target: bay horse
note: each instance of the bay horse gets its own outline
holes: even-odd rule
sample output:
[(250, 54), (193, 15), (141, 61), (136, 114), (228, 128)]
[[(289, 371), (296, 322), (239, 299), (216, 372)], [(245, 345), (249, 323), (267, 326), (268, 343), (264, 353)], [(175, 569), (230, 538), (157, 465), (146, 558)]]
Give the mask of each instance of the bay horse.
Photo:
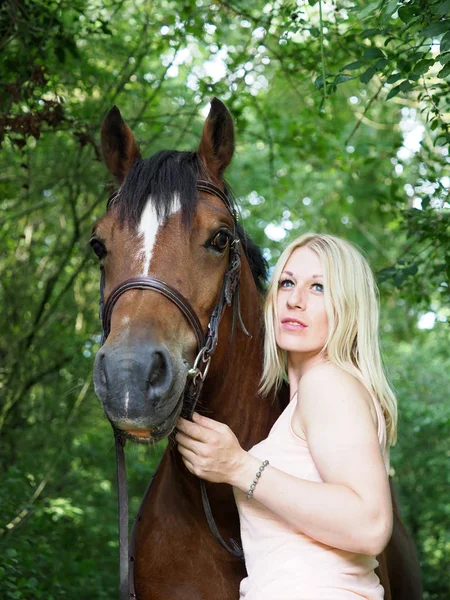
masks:
[[(234, 290), (234, 301), (227, 296), (222, 304), (234, 306), (215, 315), (218, 336), (212, 341), (215, 349), (196, 410), (231, 427), (245, 450), (266, 437), (288, 400), (281, 394), (274, 398), (262, 397), (259, 391), (263, 352), (262, 295), (267, 270), (261, 253), (238, 225), (223, 175), (234, 153), (234, 130), (231, 116), (222, 102), (213, 98), (197, 152), (162, 151), (143, 161), (132, 133), (116, 107), (110, 110), (102, 125), (102, 149), (107, 166), (120, 185), (118, 192), (111, 198), (105, 215), (94, 225), (90, 244), (102, 263), (104, 299), (109, 307), (104, 344), (95, 358), (94, 377), (95, 390), (114, 429), (133, 442), (149, 444), (169, 436), (169, 442), (153, 482), (143, 500), (133, 535), (135, 542), (134, 584), (137, 600), (238, 600), (240, 582), (245, 575), (245, 563), (227, 552), (212, 536), (203, 512), (199, 481), (186, 470), (171, 436), (183, 407), (184, 390), (196, 358), (202, 333), (211, 328), (212, 316), (226, 293), (230, 263), (236, 244), (243, 246), (240, 255), (240, 280)], [(230, 485), (205, 484), (218, 529), (225, 539), (240, 539), (238, 517)], [(380, 577), (390, 600), (390, 581), (415, 582), (415, 564), (409, 565), (403, 559), (410, 540), (397, 535), (397, 518), (392, 540), (394, 573), (387, 564), (387, 555), (380, 556)], [(151, 277), (153, 287), (143, 289), (125, 284)], [(418, 600), (422, 597), (411, 592), (394, 595), (392, 600)]]

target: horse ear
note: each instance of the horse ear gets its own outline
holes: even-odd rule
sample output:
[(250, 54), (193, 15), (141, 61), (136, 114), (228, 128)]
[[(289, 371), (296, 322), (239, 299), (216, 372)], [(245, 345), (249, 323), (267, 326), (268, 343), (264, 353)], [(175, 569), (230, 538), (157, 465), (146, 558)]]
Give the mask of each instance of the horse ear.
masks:
[(217, 98), (212, 99), (210, 111), (204, 125), (202, 136), (198, 150), (198, 155), (211, 175), (216, 179), (220, 180), (224, 171), (231, 161), (234, 151), (234, 128), (232, 118), (226, 106)]
[(117, 179), (122, 184), (133, 163), (141, 158), (141, 154), (130, 129), (122, 118), (120, 111), (116, 106), (113, 106), (106, 116), (102, 124), (101, 136), (102, 144), (102, 150), (105, 161), (110, 171)]

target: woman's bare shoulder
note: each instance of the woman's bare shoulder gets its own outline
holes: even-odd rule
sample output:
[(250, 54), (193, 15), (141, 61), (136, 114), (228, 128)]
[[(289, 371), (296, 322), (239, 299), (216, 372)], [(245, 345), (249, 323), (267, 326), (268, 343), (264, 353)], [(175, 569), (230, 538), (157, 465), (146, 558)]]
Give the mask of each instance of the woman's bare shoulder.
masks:
[(358, 378), (339, 366), (330, 362), (324, 362), (314, 366), (303, 375), (300, 380), (298, 390), (299, 395), (303, 400), (305, 405), (311, 400), (316, 406), (318, 403), (325, 404), (331, 403), (335, 405), (337, 400), (350, 405), (360, 403), (362, 398), (370, 409), (372, 405), (371, 397), (367, 389), (364, 385)]
[(305, 386), (318, 383), (319, 382), (325, 383), (326, 381), (330, 381), (334, 383), (342, 383), (342, 385), (352, 385), (361, 386), (364, 388), (363, 384), (353, 375), (343, 368), (329, 361), (324, 361), (313, 366), (300, 378), (299, 385)]

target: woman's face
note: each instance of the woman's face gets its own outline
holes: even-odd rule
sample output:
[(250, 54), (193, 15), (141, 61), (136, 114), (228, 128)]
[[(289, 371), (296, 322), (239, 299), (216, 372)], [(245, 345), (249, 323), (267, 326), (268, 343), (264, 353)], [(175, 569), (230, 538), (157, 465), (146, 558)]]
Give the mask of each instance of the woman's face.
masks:
[(287, 262), (279, 279), (277, 301), (278, 318), (275, 324), (276, 340), (279, 347), (289, 352), (291, 359), (295, 359), (295, 354), (300, 359), (306, 359), (318, 355), (324, 346), (328, 335), (328, 321), (325, 304), (323, 281), (323, 271), (318, 255), (306, 246), (302, 246), (293, 252)]

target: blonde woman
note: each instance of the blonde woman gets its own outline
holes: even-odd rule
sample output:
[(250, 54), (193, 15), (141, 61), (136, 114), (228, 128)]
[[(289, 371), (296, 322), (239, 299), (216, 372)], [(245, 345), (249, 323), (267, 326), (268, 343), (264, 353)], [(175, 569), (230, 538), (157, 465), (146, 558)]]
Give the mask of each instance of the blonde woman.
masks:
[(268, 292), (265, 310), (266, 334), (262, 389), (268, 393), (287, 377), (290, 385), (290, 403), (274, 425), (268, 437), (247, 452), (241, 448), (235, 436), (227, 426), (197, 414), (191, 422), (180, 419), (176, 441), (187, 468), (201, 478), (215, 482), (225, 482), (233, 485), (241, 522), (241, 532), (248, 576), (241, 582), (240, 600), (382, 599), (385, 593), (374, 571), (377, 565), (376, 557), (388, 543), (392, 528), (392, 511), (388, 479), (389, 447), (396, 439), (396, 401), (383, 372), (378, 342), (378, 302), (376, 285), (366, 259), (349, 243), (334, 236), (310, 233), (300, 237), (289, 245), (278, 260)]

